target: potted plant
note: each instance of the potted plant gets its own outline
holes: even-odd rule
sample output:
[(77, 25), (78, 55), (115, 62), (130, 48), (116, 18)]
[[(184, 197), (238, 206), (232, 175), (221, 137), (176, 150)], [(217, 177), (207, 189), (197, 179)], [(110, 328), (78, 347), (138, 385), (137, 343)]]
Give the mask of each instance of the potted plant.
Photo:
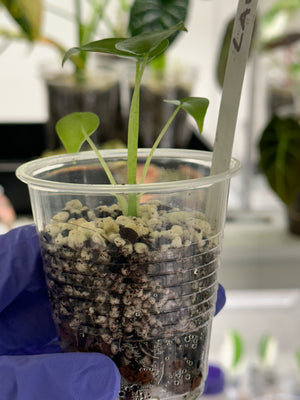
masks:
[[(134, 60), (136, 67), (135, 84), (129, 114), (127, 150), (99, 151), (90, 137), (99, 124), (99, 118), (93, 113), (73, 113), (62, 118), (57, 124), (57, 133), (70, 154), (49, 157), (29, 162), (17, 169), (17, 176), (29, 185), (35, 221), (39, 232), (50, 300), (63, 351), (99, 351), (112, 358), (120, 370), (122, 382), (119, 398), (129, 400), (157, 398), (196, 399), (203, 391), (207, 370), (207, 361), (211, 324), (215, 306), (217, 283), (217, 271), (230, 177), (240, 168), (238, 162), (232, 160), (229, 171), (210, 176), (211, 153), (189, 150), (157, 149), (160, 141), (178, 112), (182, 109), (194, 117), (201, 132), (208, 99), (190, 97), (177, 100), (167, 100), (175, 106), (173, 114), (157, 137), (152, 149), (138, 149), (141, 81), (146, 65), (167, 49), (170, 35), (185, 29), (182, 22), (170, 28), (136, 35), (127, 39), (113, 38), (105, 39), (70, 49), (64, 57), (64, 61), (79, 51), (101, 52)], [(210, 190), (219, 186), (219, 215), (221, 223), (216, 224), (205, 215)], [(94, 151), (77, 152), (86, 140)]]
[[(189, 0), (169, 1), (156, 0), (148, 3), (138, 0), (131, 2), (120, 0), (115, 2), (114, 18), (111, 17), (109, 1), (88, 1), (78, 0), (74, 1), (74, 14), (63, 7), (54, 7), (51, 3), (44, 7), (42, 0), (30, 2), (10, 2), (2, 0), (3, 4), (19, 26), (20, 30), (17, 34), (9, 31), (1, 30), (0, 34), (9, 39), (25, 39), (33, 43), (44, 43), (55, 47), (61, 53), (65, 53), (63, 46), (51, 37), (46, 37), (41, 33), (43, 12), (47, 10), (73, 22), (77, 33), (77, 47), (91, 41), (99, 29), (108, 33), (113, 37), (124, 37), (154, 30), (166, 28), (186, 19), (188, 10)], [(124, 75), (123, 63), (112, 60), (113, 56), (98, 58), (95, 68), (91, 69), (87, 52), (80, 52), (72, 56), (73, 72), (69, 73), (46, 72), (44, 77), (47, 88), (49, 109), (49, 119), (47, 124), (46, 147), (51, 150), (57, 149), (59, 142), (55, 133), (55, 125), (59, 118), (68, 113), (75, 111), (93, 111), (102, 115), (101, 136), (98, 129), (93, 136), (96, 143), (103, 143), (114, 138), (127, 142), (124, 134), (127, 123), (126, 119), (129, 94), (125, 92), (130, 88), (130, 80), (124, 85)], [(149, 121), (155, 124), (154, 129), (161, 128), (166, 113), (170, 113), (170, 107), (167, 103), (160, 107), (152, 107), (164, 98), (172, 98), (179, 93), (181, 98), (190, 95), (190, 89), (189, 85), (178, 83), (182, 80), (176, 79), (177, 84), (172, 83), (168, 77), (169, 73), (165, 62), (159, 61), (160, 68), (156, 65), (150, 69), (156, 71), (154, 79), (151, 73), (150, 85), (142, 85), (141, 100), (145, 109), (149, 107), (149, 112), (144, 114), (148, 121), (141, 124), (140, 145), (148, 147), (147, 141)], [(188, 143), (189, 131), (184, 113), (179, 113), (177, 119), (180, 126), (180, 135), (177, 129), (174, 133), (174, 145), (183, 147)], [(171, 43), (176, 38), (176, 34), (170, 39)]]

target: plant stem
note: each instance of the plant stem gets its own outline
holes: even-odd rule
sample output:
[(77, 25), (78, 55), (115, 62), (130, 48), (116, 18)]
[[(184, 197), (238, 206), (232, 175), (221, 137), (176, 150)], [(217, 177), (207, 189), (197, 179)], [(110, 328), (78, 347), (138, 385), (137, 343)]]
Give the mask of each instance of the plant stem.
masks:
[[(99, 159), (100, 163), (104, 170), (109, 180), (111, 185), (116, 185), (116, 182), (107, 164), (99, 151), (93, 142), (90, 138), (88, 134), (83, 130), (84, 135), (86, 140)], [(121, 207), (122, 211), (124, 215), (127, 215), (128, 209), (128, 205), (126, 200), (123, 196), (119, 195), (115, 195)]]
[(82, 44), (82, 32), (81, 13), (81, 0), (75, 0), (75, 16), (77, 32), (77, 41), (80, 47)]
[[(77, 41), (80, 47), (81, 46), (83, 45), (83, 39), (84, 27), (82, 23), (82, 17), (81, 0), (75, 0), (75, 17), (77, 32)], [(86, 52), (80, 52), (78, 56), (78, 57), (81, 61), (83, 67), (79, 69), (77, 65), (76, 67), (75, 73), (76, 81), (80, 83), (84, 80), (84, 72), (86, 63), (86, 59), (87, 57)]]
[(104, 13), (107, 6), (108, 6), (109, 0), (105, 0), (102, 5), (98, 4), (100, 2), (96, 1), (92, 1), (91, 4), (92, 9), (92, 13), (91, 17), (89, 21), (85, 26), (85, 27), (82, 40), (83, 44), (87, 43), (87, 42), (91, 41), (92, 37), (94, 34), (98, 25), (99, 21), (104, 19)]
[[(142, 77), (145, 67), (147, 63), (148, 55), (146, 55), (141, 63), (140, 61), (137, 61), (136, 66), (135, 84), (130, 109), (129, 115), (128, 130), (128, 139), (127, 143), (128, 153), (128, 161), (127, 165), (128, 175), (128, 184), (136, 184), (137, 156), (138, 141), (139, 131), (139, 110), (140, 90), (140, 86)], [(128, 199), (128, 214), (133, 216), (137, 214), (137, 202), (136, 193), (130, 193)]]
[(179, 111), (181, 107), (179, 104), (169, 119), (160, 133), (157, 138), (153, 145), (145, 163), (142, 173), (141, 178), (139, 183), (141, 184), (144, 183), (148, 169), (154, 153), (163, 137), (172, 122)]
[(85, 132), (86, 141), (89, 143), (90, 146), (97, 156), (108, 178), (110, 182), (110, 184), (115, 185), (116, 183), (116, 182), (107, 164), (103, 158), (101, 154), (93, 142), (90, 138)]
[(140, 85), (142, 74), (141, 64), (138, 61), (136, 64), (136, 74), (134, 90), (131, 103), (129, 115), (128, 130), (127, 149), (128, 147), (128, 184), (136, 184), (136, 175), (137, 153), (138, 142), (139, 128), (139, 107), (140, 89)]

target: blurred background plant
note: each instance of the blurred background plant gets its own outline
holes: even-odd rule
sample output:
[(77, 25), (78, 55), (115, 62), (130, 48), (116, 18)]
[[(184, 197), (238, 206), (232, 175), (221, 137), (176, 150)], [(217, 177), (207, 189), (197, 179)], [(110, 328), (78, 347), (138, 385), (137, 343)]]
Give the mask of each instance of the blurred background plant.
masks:
[[(32, 45), (39, 43), (54, 47), (61, 56), (69, 47), (80, 46), (90, 41), (107, 37), (126, 37), (145, 32), (167, 28), (181, 21), (186, 22), (190, 0), (154, 0), (150, 2), (139, 0), (75, 0), (67, 4), (58, 3), (52, 0), (0, 0), (2, 11), (7, 11), (15, 23), (16, 29), (0, 29), (0, 35), (3, 39), (2, 49), (14, 40), (25, 40)], [(47, 88), (48, 108), (49, 117), (47, 122), (46, 143), (47, 150), (57, 151), (60, 144), (54, 132), (55, 123), (63, 116), (74, 111), (91, 111), (97, 113), (101, 119), (101, 127), (94, 135), (95, 142), (101, 145), (109, 140), (125, 142), (125, 135), (131, 87), (130, 76), (132, 68), (128, 62), (109, 56), (91, 56), (86, 53), (79, 53), (72, 56), (73, 71), (68, 71), (69, 64), (59, 72), (48, 64), (42, 74)], [(141, 127), (141, 140), (140, 147), (151, 147), (157, 132), (169, 117), (173, 107), (161, 101), (165, 98), (172, 99), (186, 97), (190, 94), (191, 76), (178, 68), (176, 79), (171, 73), (166, 54), (164, 54), (152, 64), (141, 89), (141, 106), (145, 111)], [(44, 34), (44, 21), (48, 12), (74, 25), (75, 43), (70, 43), (67, 47), (55, 38), (55, 32)], [(180, 112), (175, 125), (170, 128), (175, 131), (167, 136), (168, 141), (161, 144), (167, 147), (185, 147), (189, 139), (189, 130), (185, 113)], [(175, 40), (177, 33), (170, 37), (171, 44)], [(56, 67), (60, 67), (60, 60), (57, 60)], [(184, 79), (189, 76), (188, 85)]]
[[(49, 12), (73, 23), (76, 34), (76, 46), (80, 46), (91, 41), (95, 38), (112, 37), (123, 37), (132, 36), (145, 32), (167, 28), (181, 21), (185, 21), (187, 16), (189, 0), (156, 0), (149, 2), (138, 0), (118, 0), (114, 1), (102, 0), (73, 0), (73, 11), (50, 0), (47, 2), (43, 0), (0, 0), (0, 8), (8, 13), (15, 23), (16, 30), (0, 28), (0, 35), (5, 40), (1, 50), (13, 40), (26, 40), (32, 44), (37, 42), (53, 46), (63, 55), (67, 50), (61, 43), (51, 37), (43, 35), (43, 24), (45, 13)], [(73, 55), (71, 59), (79, 77), (86, 70), (88, 54), (81, 52), (77, 55)], [(154, 63), (154, 68), (161, 69), (165, 64), (162, 57), (159, 62)], [(177, 35), (177, 33), (170, 38), (170, 42), (173, 42)], [(73, 47), (72, 43), (67, 47)]]
[[(45, 14), (49, 12), (55, 14), (66, 21), (70, 21), (74, 24), (74, 28), (76, 32), (76, 45), (80, 46), (92, 40), (99, 31), (100, 25), (112, 36), (124, 36), (128, 34), (128, 30), (126, 25), (130, 8), (129, 2), (125, 0), (120, 0), (116, 3), (117, 9), (114, 14), (115, 20), (109, 19), (108, 12), (109, 0), (74, 0), (73, 5), (73, 10), (68, 9), (62, 5), (58, 5), (50, 1), (46, 2), (42, 0), (1, 0), (2, 9), (5, 9), (16, 23), (16, 30), (6, 29), (0, 29), (0, 35), (5, 39), (5, 45), (9, 45), (12, 40), (27, 40), (30, 44), (40, 43), (54, 47), (63, 55), (68, 50), (61, 43), (54, 39), (50, 35), (45, 36), (43, 32), (43, 25)], [(82, 79), (87, 66), (87, 61), (88, 57), (87, 53), (80, 53), (73, 56), (71, 60), (73, 62), (78, 79)], [(69, 48), (73, 45), (70, 43)]]
[[(111, 37), (128, 37), (135, 34), (167, 28), (187, 19), (190, 0), (154, 0), (147, 2), (140, 0), (67, 0), (63, 2), (59, 0), (0, 0), (0, 57), (6, 61), (12, 53), (16, 53), (16, 59), (22, 60), (11, 75), (11, 80), (15, 86), (20, 72), (29, 57), (35, 54), (43, 55), (35, 66), (35, 74), (44, 95), (46, 112), (42, 125), (35, 126), (35, 141), (33, 137), (33, 127), (28, 125), (28, 133), (24, 134), (24, 125), (10, 123), (4, 128), (9, 130), (12, 150), (7, 164), (8, 152), (3, 150), (6, 165), (0, 168), (5, 168), (5, 190), (15, 205), (16, 211), (27, 212), (29, 203), (17, 205), (18, 199), (24, 198), (28, 199), (27, 188), (26, 195), (20, 196), (16, 193), (22, 190), (15, 181), (14, 173), (15, 165), (12, 160), (19, 160), (14, 143), (21, 143), (19, 137), (23, 138), (20, 153), (23, 159), (27, 154), (41, 156), (62, 153), (62, 147), (54, 128), (58, 120), (70, 112), (87, 111), (96, 113), (100, 119), (100, 126), (93, 135), (93, 140), (99, 148), (118, 148), (126, 146), (128, 117), (134, 72), (134, 66), (130, 61), (117, 59), (113, 56), (84, 53), (75, 54), (62, 70), (61, 63), (63, 54), (71, 47), (78, 46), (91, 41)], [(172, 99), (188, 97), (191, 91), (192, 77), (187, 65), (177, 68), (176, 63), (167, 61), (169, 49), (167, 54), (162, 55), (159, 60), (148, 68), (140, 93), (141, 107), (140, 139), (139, 147), (151, 147), (158, 134), (174, 110), (173, 105), (163, 102), (163, 99)], [(188, 147), (191, 132), (189, 119), (184, 111), (180, 110), (160, 147)], [(25, 92), (23, 86), (19, 88), (17, 95), (21, 94), (24, 102), (29, 104), (33, 89), (28, 85)], [(32, 147), (32, 142), (39, 142), (39, 147), (33, 151), (26, 152), (27, 147)], [(172, 45), (177, 36), (175, 33), (170, 39)], [(172, 74), (176, 69), (176, 77)], [(31, 107), (32, 115), (35, 107)]]
[[(265, 176), (268, 183), (271, 188), (285, 205), (287, 209), (290, 231), (299, 235), (300, 231), (300, 28), (300, 0), (276, 0), (266, 7), (262, 9), (257, 21), (251, 47), (251, 55), (260, 56), (263, 60), (267, 83), (267, 110), (269, 119), (259, 136), (258, 151), (259, 158), (258, 163), (260, 170)], [(233, 19), (231, 19), (226, 27), (217, 62), (216, 74), (218, 83), (222, 87), (233, 26)]]
[(272, 189), (286, 206), (288, 215), (288, 225), (291, 232), (300, 235), (300, 30), (299, 26), (300, 10), (300, 0), (278, 0), (261, 16), (260, 41), (259, 51), (265, 53), (266, 66), (268, 73), (268, 98), (270, 118), (261, 134), (259, 142), (260, 167)]

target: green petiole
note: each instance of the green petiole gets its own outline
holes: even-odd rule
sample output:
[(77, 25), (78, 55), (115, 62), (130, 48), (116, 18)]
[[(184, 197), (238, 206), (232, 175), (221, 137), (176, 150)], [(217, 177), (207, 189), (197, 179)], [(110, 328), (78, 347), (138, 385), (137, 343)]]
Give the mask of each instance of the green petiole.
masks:
[[(127, 167), (128, 173), (128, 184), (136, 184), (137, 158), (138, 141), (139, 133), (139, 110), (140, 88), (142, 78), (145, 67), (147, 63), (148, 55), (143, 59), (142, 63), (138, 62), (136, 64), (136, 73), (134, 90), (131, 103), (129, 116), (128, 129), (128, 143), (127, 141), (128, 153)], [(130, 193), (128, 196), (128, 215), (134, 216), (138, 214), (138, 199), (136, 193)]]
[(167, 130), (179, 111), (181, 107), (179, 104), (175, 110), (162, 130), (154, 143), (144, 165), (144, 166), (141, 177), (140, 184), (144, 183), (148, 169), (155, 151), (157, 148)]
[[(89, 136), (85, 131), (83, 128), (83, 133), (85, 137), (86, 141), (87, 141), (91, 148), (95, 153), (108, 178), (110, 182), (110, 184), (114, 185), (117, 183), (116, 182), (107, 164), (99, 151)], [(128, 211), (128, 207), (126, 199), (123, 196), (119, 195), (115, 195), (121, 207), (123, 214), (126, 215)]]

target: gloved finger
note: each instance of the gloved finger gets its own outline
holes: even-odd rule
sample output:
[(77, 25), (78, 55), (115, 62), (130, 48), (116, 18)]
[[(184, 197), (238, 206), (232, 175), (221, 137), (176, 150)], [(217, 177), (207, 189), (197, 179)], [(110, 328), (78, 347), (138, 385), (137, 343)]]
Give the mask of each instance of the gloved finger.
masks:
[(224, 389), (225, 385), (225, 377), (224, 373), (221, 368), (215, 365), (209, 365), (208, 373), (207, 378), (205, 382), (204, 394), (211, 395), (222, 393)]
[[(0, 355), (35, 354), (42, 353), (50, 350), (43, 348), (56, 337), (56, 329), (51, 314), (50, 307), (47, 295), (43, 290), (32, 292), (25, 291), (14, 300), (0, 315)], [(58, 351), (58, 345), (54, 351)]]
[(0, 235), (0, 263), (1, 267), (0, 282), (0, 313), (19, 295), (25, 290), (31, 292), (42, 289), (46, 291), (45, 280), (42, 267), (42, 260), (41, 256), (38, 236), (34, 225), (29, 225), (14, 229), (3, 235)]
[(84, 399), (93, 400), (116, 400), (120, 389), (120, 375), (117, 367), (109, 357), (99, 353), (67, 353), (63, 354), (52, 354), (29, 356), (4, 356), (0, 357), (0, 392), (3, 399), (16, 400), (35, 400), (39, 399), (48, 400), (59, 399), (70, 400), (80, 400)]
[(226, 297), (225, 290), (223, 286), (219, 284), (218, 286), (217, 297), (215, 313), (216, 316), (224, 306), (226, 301)]
[(35, 353), (43, 351), (40, 349), (56, 336), (56, 332), (51, 315), (44, 275), (42, 265), (38, 236), (34, 225), (25, 226), (12, 230), (6, 234), (0, 236), (0, 264), (1, 268), (0, 281), (0, 354), (24, 354), (30, 351)]

